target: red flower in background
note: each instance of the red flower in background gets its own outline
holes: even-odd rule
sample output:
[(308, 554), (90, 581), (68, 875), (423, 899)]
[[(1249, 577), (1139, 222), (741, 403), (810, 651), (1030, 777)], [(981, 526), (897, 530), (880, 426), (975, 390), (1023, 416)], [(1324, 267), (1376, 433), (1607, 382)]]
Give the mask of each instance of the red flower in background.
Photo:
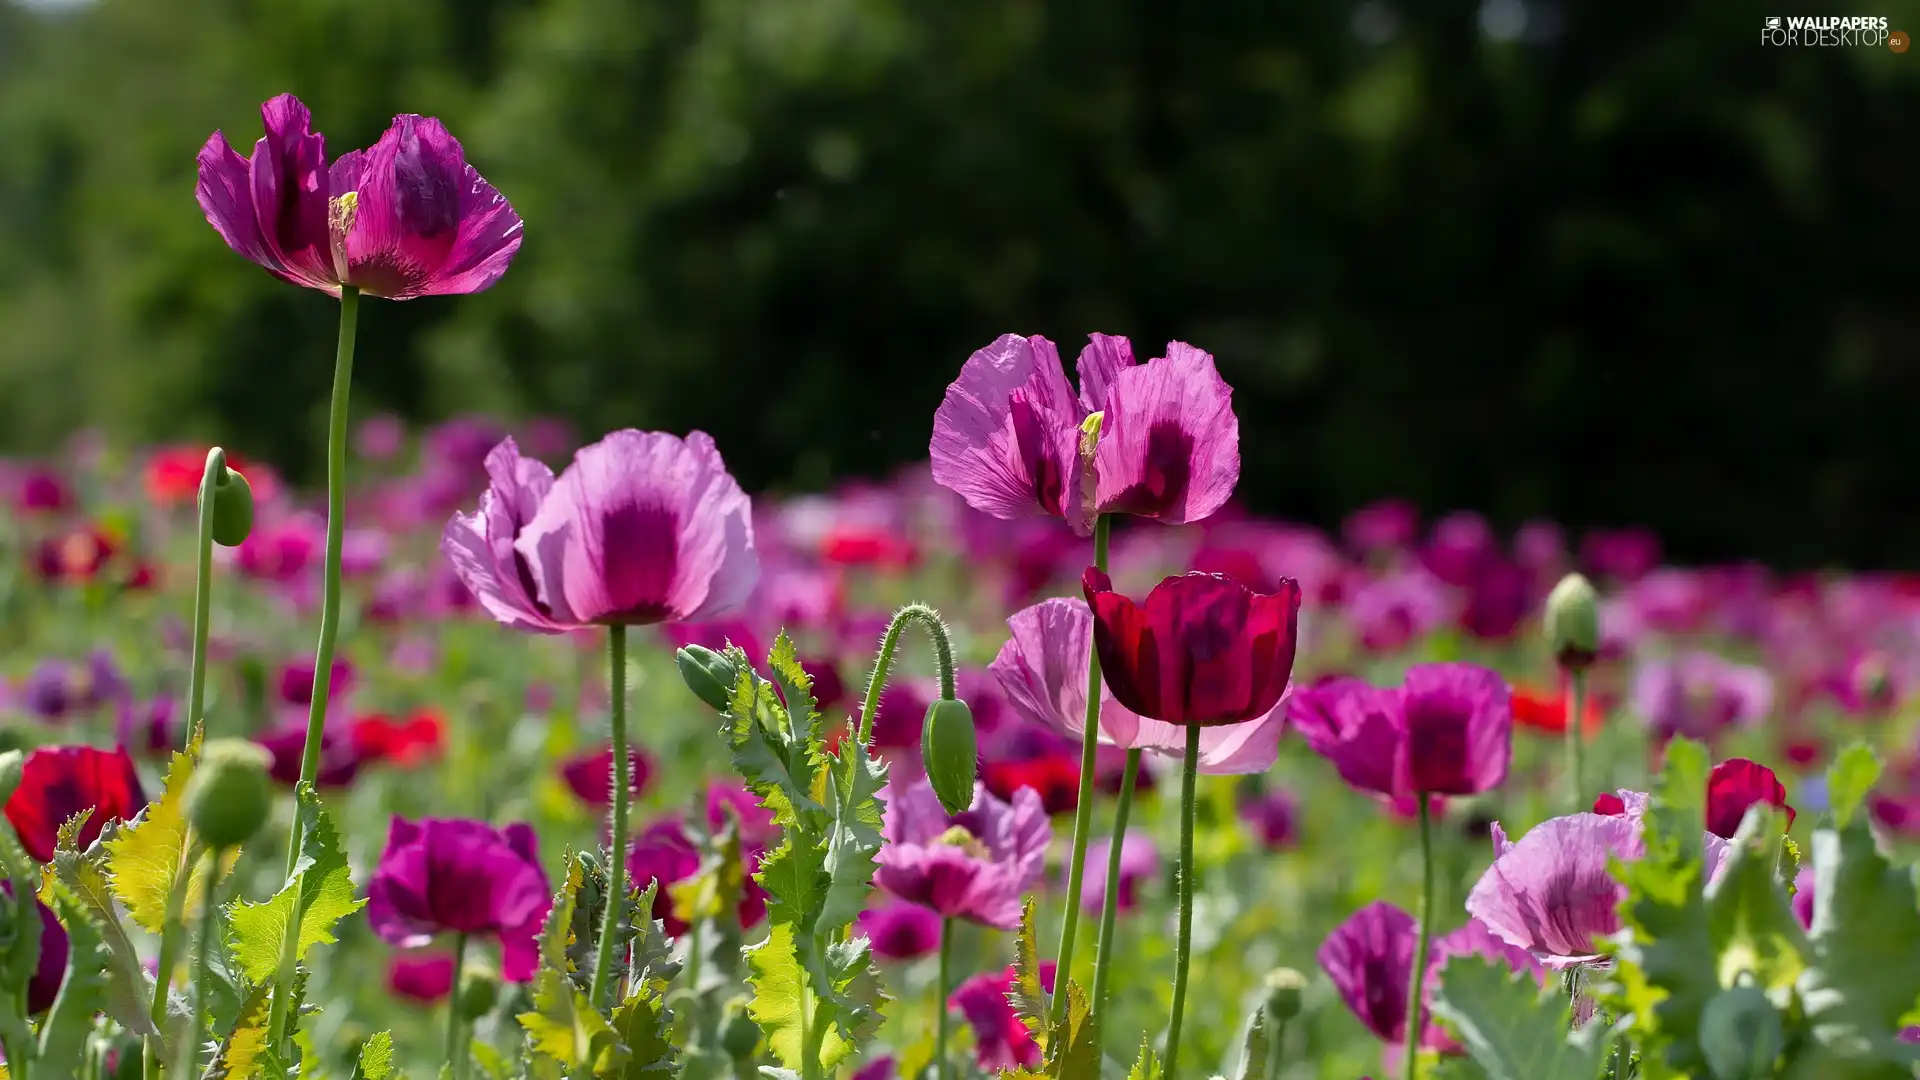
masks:
[[(1512, 712), (1515, 725), (1549, 734), (1564, 734), (1567, 728), (1567, 709), (1564, 694), (1521, 685), (1515, 688), (1512, 695)], [(1605, 721), (1605, 711), (1594, 697), (1589, 696), (1584, 708), (1582, 730), (1585, 737), (1592, 738)]]
[[(143, 486), (150, 500), (160, 506), (165, 507), (196, 502), (209, 448), (192, 446), (176, 446), (158, 449), (148, 458), (142, 476)], [(268, 501), (277, 491), (277, 480), (269, 469), (251, 464), (231, 451), (226, 451), (227, 467), (245, 475), (256, 501)]]
[[(592, 752), (573, 756), (559, 766), (562, 778), (575, 795), (592, 808), (605, 808), (611, 804), (613, 753), (610, 744)], [(630, 790), (633, 799), (637, 800), (645, 790), (653, 771), (653, 764), (650, 758), (637, 748), (629, 748)]]
[(19, 785), (6, 804), (5, 813), (29, 856), (44, 863), (54, 858), (58, 828), (78, 812), (93, 810), (76, 841), (83, 850), (97, 839), (107, 822), (132, 818), (147, 802), (132, 760), (124, 747), (110, 752), (86, 746), (57, 746), (38, 748), (26, 756)]
[(85, 582), (95, 579), (119, 549), (111, 536), (94, 526), (81, 526), (42, 541), (36, 551), (36, 566), (42, 578), (51, 581)]
[(444, 749), (444, 720), (431, 709), (422, 709), (398, 720), (383, 714), (372, 714), (357, 719), (351, 730), (351, 743), (355, 755), (365, 761), (387, 761), (404, 767), (418, 765), (439, 757)]
[(1074, 810), (1077, 806), (1078, 787), (1080, 767), (1078, 755), (1061, 752), (1044, 754), (1026, 759), (989, 762), (983, 767), (981, 778), (985, 788), (999, 798), (1010, 801), (1014, 792), (1023, 787), (1031, 787), (1040, 797), (1045, 811), (1049, 816)]
[(820, 551), (822, 559), (831, 564), (893, 570), (911, 568), (918, 560), (918, 553), (910, 540), (883, 528), (854, 525), (837, 527), (823, 538)]

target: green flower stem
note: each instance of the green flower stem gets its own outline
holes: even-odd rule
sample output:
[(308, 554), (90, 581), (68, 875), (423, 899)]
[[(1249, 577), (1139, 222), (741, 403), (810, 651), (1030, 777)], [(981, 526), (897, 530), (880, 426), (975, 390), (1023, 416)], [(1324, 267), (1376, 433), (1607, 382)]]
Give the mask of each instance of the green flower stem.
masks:
[(186, 738), (190, 741), (197, 725), (203, 722), (207, 644), (210, 620), (213, 532), (216, 484), (226, 469), (226, 457), (223, 448), (214, 447), (209, 450), (199, 489), (197, 565), (193, 623), (192, 653), (186, 722)]
[[(184, 930), (185, 892), (191, 878), (190, 872), (177, 875), (170, 891), (164, 916), (158, 955), (155, 985), (149, 1011), (149, 1017), (156, 1032), (165, 1033), (168, 1021), (168, 998), (178, 958), (178, 951)], [(156, 1034), (143, 1038), (143, 1080), (158, 1080), (160, 1065), (159, 1059), (161, 1036)]]
[[(344, 533), (347, 429), (359, 296), (357, 287), (344, 285), (341, 292), (339, 329), (328, 426), (327, 459), (328, 511), (324, 555), (321, 621), (309, 713), (299, 776), (301, 782), (311, 783), (317, 775), (331, 687), (331, 675), (341, 607), (341, 564)], [(283, 1048), (288, 1020), (286, 1004), (297, 964), (294, 952), (298, 934), (290, 934), (274, 986), (270, 1015), (270, 1045), (278, 1052)], [(297, 814), (290, 825), (285, 877), (295, 879), (303, 837)], [(305, 914), (297, 894), (291, 921), (296, 927)]]
[(469, 936), (462, 933), (455, 936), (453, 957), (454, 982), (448, 1001), (448, 1011), (444, 1057), (451, 1067), (454, 1080), (463, 1080), (467, 1074), (471, 1053), (462, 1043), (462, 1008), (460, 986), (462, 969)]
[(1574, 813), (1584, 809), (1583, 803), (1587, 797), (1583, 769), (1584, 741), (1582, 728), (1586, 703), (1586, 670), (1577, 668), (1570, 673), (1567, 701), (1566, 749), (1569, 781), (1571, 788), (1571, 803)]
[[(1057, 960), (1055, 990), (1052, 1001), (1052, 1013), (1056, 1023), (1064, 1022), (1068, 996), (1066, 991), (1072, 968), (1080, 911), (1079, 898), (1084, 876), (1086, 848), (1089, 840), (1096, 768), (1102, 681), (1098, 653), (1090, 634), (1087, 695), (1082, 734), (1083, 748), (1074, 823), (1073, 845), (1069, 865), (1064, 918)], [(1094, 527), (1094, 566), (1103, 572), (1107, 569), (1110, 531), (1110, 516), (1096, 515)]]
[(631, 782), (626, 720), (626, 626), (617, 624), (609, 627), (610, 726), (612, 747), (611, 838), (608, 865), (608, 889), (589, 997), (595, 1008), (605, 1008), (625, 892), (628, 821)]
[(27, 1012), (26, 1000), (23, 991), (19, 993), (7, 993), (0, 1002), (0, 1052), (4, 1052), (10, 1076), (18, 1080), (30, 1080), (37, 1051), (37, 1045), (25, 1019)]
[(935, 647), (942, 700), (956, 699), (955, 671), (948, 631), (937, 613), (930, 607), (917, 603), (904, 606), (895, 613), (884, 635), (879, 653), (868, 683), (857, 732), (857, 740), (863, 747), (869, 743), (880, 696), (887, 680), (900, 635), (909, 623), (917, 623), (924, 628)]
[(953, 921), (951, 917), (942, 919), (938, 977), (936, 988), (936, 1006), (937, 1020), (935, 1050), (938, 1080), (948, 1080), (950, 1073), (948, 1046), (949, 1020), (946, 997), (950, 993), (951, 957), (953, 941)]
[[(15, 926), (24, 928), (20, 938), (12, 943), (15, 949), (31, 948), (37, 953), (41, 945), (41, 931), (37, 910), (37, 890), (30, 862), (9, 833), (0, 843), (0, 870), (8, 879), (11, 891), (12, 918)], [(28, 1080), (36, 1070), (39, 1046), (27, 1021), (26, 987), (22, 984), (17, 993), (8, 992), (0, 1002), (0, 1047), (4, 1052), (12, 1077)], [(65, 1063), (56, 1063), (57, 1069)]]
[(1127, 753), (1107, 860), (1106, 881), (1097, 943), (1091, 1007), (1091, 1022), (1097, 1039), (1100, 1031), (1109, 972), (1111, 968), (1110, 957), (1117, 913), (1122, 852), (1142, 754), (1140, 749), (1132, 749)]
[(1179, 914), (1175, 977), (1162, 1080), (1175, 1080), (1184, 1007), (1188, 983), (1192, 933), (1193, 882), (1195, 874), (1193, 843), (1197, 765), (1201, 727), (1188, 725), (1185, 753), (1182, 764), (1181, 839), (1179, 873)]
[(192, 1020), (190, 1028), (179, 1037), (173, 1075), (180, 1077), (192, 1077), (197, 1063), (197, 1054), (203, 1035), (208, 1029), (208, 1017), (212, 991), (212, 961), (213, 945), (219, 935), (218, 875), (221, 853), (209, 847), (205, 853), (207, 877), (202, 906), (200, 927), (195, 944), (195, 967)]
[(1272, 1030), (1267, 1057), (1265, 1073), (1265, 1080), (1278, 1080), (1280, 1075), (1285, 1037), (1287, 1032), (1288, 1021), (1284, 1019), (1275, 1019), (1269, 1011), (1268, 1017)]
[(1427, 791), (1416, 792), (1418, 803), (1418, 824), (1423, 870), (1422, 896), (1419, 912), (1419, 924), (1410, 982), (1404, 1058), (1404, 1080), (1417, 1080), (1420, 1038), (1423, 1029), (1422, 1000), (1434, 912), (1435, 870), (1432, 847), (1430, 800)]

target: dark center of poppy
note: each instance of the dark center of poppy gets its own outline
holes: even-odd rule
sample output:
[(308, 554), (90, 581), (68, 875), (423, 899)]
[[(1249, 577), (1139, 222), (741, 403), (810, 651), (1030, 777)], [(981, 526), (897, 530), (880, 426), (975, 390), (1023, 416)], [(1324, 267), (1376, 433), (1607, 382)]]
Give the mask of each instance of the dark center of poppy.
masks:
[(1033, 474), (1033, 493), (1039, 505), (1050, 514), (1060, 512), (1066, 482), (1063, 469), (1054, 452), (1052, 434), (1024, 390), (1013, 391), (1009, 401), (1012, 421), (1021, 459), (1028, 464)]
[(1191, 479), (1191, 459), (1194, 447), (1193, 439), (1177, 422), (1169, 420), (1154, 424), (1149, 431), (1142, 478), (1124, 489), (1104, 509), (1111, 512), (1153, 517), (1168, 512), (1184, 499)]

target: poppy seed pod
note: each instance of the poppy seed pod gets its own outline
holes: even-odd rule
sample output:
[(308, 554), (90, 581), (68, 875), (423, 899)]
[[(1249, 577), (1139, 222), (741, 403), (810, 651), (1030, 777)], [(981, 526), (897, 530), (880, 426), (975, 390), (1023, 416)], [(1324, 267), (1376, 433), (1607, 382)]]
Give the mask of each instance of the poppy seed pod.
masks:
[(469, 963), (459, 975), (456, 1004), (462, 1018), (470, 1022), (478, 1020), (491, 1012), (498, 1000), (500, 983), (499, 975), (487, 966)]
[(1283, 1023), (1298, 1015), (1301, 1009), (1302, 997), (1307, 981), (1303, 973), (1291, 968), (1279, 968), (1268, 972), (1263, 981), (1266, 992), (1265, 1006), (1271, 1020), (1277, 1023)]
[(762, 1038), (759, 1026), (747, 1012), (747, 1000), (741, 996), (726, 1001), (720, 1028), (721, 1047), (736, 1060), (752, 1059)]
[(265, 822), (271, 810), (272, 796), (269, 771), (272, 756), (263, 748), (245, 740), (210, 740), (202, 750), (201, 760), (192, 775), (184, 797), (187, 819), (212, 848), (219, 850), (234, 848), (252, 837)]
[(732, 693), (738, 677), (734, 665), (721, 654), (700, 645), (688, 645), (675, 652), (675, 662), (685, 684), (701, 700), (718, 711), (725, 712), (729, 709)]
[(948, 813), (958, 814), (967, 810), (973, 801), (977, 767), (977, 745), (975, 724), (969, 707), (961, 700), (938, 699), (931, 703), (925, 715), (921, 745), (924, 768), (937, 798)]
[(251, 531), (254, 518), (254, 503), (250, 485), (245, 476), (229, 467), (222, 466), (222, 471), (215, 479), (212, 518), (212, 539), (224, 547), (238, 547), (246, 540)]
[(1570, 573), (1555, 586), (1546, 600), (1544, 626), (1550, 647), (1559, 665), (1569, 670), (1583, 670), (1597, 660), (1600, 632), (1596, 591), (1590, 582), (1580, 573)]

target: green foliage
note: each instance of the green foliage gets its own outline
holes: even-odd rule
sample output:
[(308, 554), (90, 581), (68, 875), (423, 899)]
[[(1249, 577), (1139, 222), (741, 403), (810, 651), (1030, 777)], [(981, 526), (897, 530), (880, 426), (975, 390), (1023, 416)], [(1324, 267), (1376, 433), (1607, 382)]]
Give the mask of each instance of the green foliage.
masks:
[(199, 744), (198, 729), (187, 750), (172, 753), (162, 794), (107, 843), (112, 890), (138, 925), (156, 935), (163, 930), (173, 890), (181, 874), (189, 872), (190, 830), (183, 811), (184, 792), (194, 770)]
[(33, 1074), (46, 1076), (49, 1069), (65, 1069), (74, 1076), (96, 1016), (105, 1004), (107, 952), (102, 928), (87, 905), (57, 881), (51, 887), (49, 905), (67, 930), (70, 950), (68, 968), (52, 1007), (40, 1029), (39, 1062)]
[(533, 1010), (519, 1014), (517, 1018), (527, 1034), (531, 1050), (559, 1063), (568, 1071), (584, 1069), (598, 1070), (602, 1064), (612, 1060), (619, 1045), (619, 1037), (607, 1020), (593, 1007), (585, 992), (561, 972), (551, 967), (543, 967), (537, 976), (533, 998)]
[(371, 1036), (362, 1047), (357, 1059), (353, 1080), (390, 1080), (395, 1072), (393, 1061), (393, 1043), (391, 1033), (384, 1030)]
[(1268, 1058), (1271, 1051), (1265, 1024), (1264, 1008), (1256, 1008), (1249, 1020), (1243, 1042), (1241, 1057), (1235, 1075), (1235, 1080), (1265, 1080)]
[(1542, 989), (1528, 976), (1473, 954), (1451, 957), (1434, 992), (1432, 1012), (1455, 1032), (1473, 1061), (1489, 1080), (1595, 1080), (1612, 1042), (1602, 1024), (1595, 1023), (1569, 1035), (1571, 1001), (1554, 987)]
[(300, 856), (285, 886), (268, 901), (257, 903), (238, 902), (229, 908), (229, 942), (243, 974), (253, 982), (270, 980), (278, 969), (285, 940), (297, 917), (298, 925), (295, 960), (303, 959), (312, 945), (335, 943), (334, 929), (340, 920), (366, 906), (367, 900), (357, 899), (338, 832), (311, 784), (302, 783), (297, 790), (297, 814), (303, 830)]
[(1052, 1030), (1046, 989), (1042, 979), (1035, 927), (1035, 899), (1029, 895), (1023, 901), (1021, 921), (1014, 942), (1014, 979), (1008, 998), (1015, 1012), (1039, 1038), (1043, 1038)]
[(265, 983), (255, 987), (247, 996), (234, 1027), (220, 1047), (214, 1073), (228, 1080), (276, 1080), (285, 1074), (285, 1066), (278, 1061), (270, 1044), (271, 987)]
[(1160, 1063), (1153, 1051), (1150, 1038), (1143, 1038), (1138, 1054), (1127, 1075), (1127, 1080), (1160, 1080), (1161, 1072)]
[(1835, 826), (1845, 830), (1881, 774), (1881, 766), (1871, 746), (1864, 743), (1855, 743), (1839, 754), (1827, 776), (1829, 801)]
[[(50, 903), (51, 884), (57, 880), (84, 906), (101, 933), (106, 954), (103, 973), (106, 980), (103, 1010), (130, 1033), (142, 1035), (156, 1033), (148, 1011), (154, 983), (121, 923), (112, 895), (107, 844), (117, 832), (120, 824), (114, 821), (103, 829), (99, 839), (84, 853), (74, 849), (77, 832), (69, 836), (64, 829), (52, 863), (43, 868), (41, 900)], [(84, 814), (75, 816), (75, 820), (83, 820)]]

